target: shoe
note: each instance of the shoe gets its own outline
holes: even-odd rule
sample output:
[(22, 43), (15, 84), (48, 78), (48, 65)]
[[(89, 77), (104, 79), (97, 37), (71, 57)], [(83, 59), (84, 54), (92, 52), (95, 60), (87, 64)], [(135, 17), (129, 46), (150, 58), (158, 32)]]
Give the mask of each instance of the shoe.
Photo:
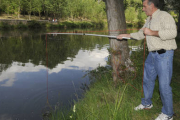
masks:
[(139, 110), (148, 109), (150, 109), (154, 106), (152, 104), (146, 105), (145, 106), (141, 104), (134, 108), (136, 111)]
[(173, 120), (173, 117), (170, 117), (165, 114), (162, 113), (160, 114), (159, 115), (155, 120)]

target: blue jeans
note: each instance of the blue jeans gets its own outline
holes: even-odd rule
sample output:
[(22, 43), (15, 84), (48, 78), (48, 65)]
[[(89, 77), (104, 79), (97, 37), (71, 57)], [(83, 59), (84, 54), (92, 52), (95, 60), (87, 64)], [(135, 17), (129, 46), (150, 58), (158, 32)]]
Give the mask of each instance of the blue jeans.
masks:
[(152, 104), (151, 98), (152, 98), (154, 88), (155, 84), (156, 77), (158, 76), (159, 83), (159, 87), (160, 95), (163, 105), (162, 109), (162, 113), (163, 113), (169, 116), (173, 116), (173, 104), (172, 93), (172, 89), (170, 85), (172, 76), (173, 66), (173, 60), (174, 50), (167, 50), (166, 52), (162, 54), (158, 54), (157, 52), (149, 52), (148, 56), (145, 62), (144, 74), (143, 85), (144, 94), (144, 98), (142, 98), (142, 103), (143, 105), (147, 105)]

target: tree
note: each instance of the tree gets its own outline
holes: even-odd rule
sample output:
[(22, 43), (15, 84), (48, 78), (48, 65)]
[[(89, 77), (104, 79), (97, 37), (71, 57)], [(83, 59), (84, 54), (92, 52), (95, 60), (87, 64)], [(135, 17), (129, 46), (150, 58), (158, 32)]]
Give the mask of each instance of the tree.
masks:
[(39, 16), (39, 20), (41, 18), (41, 14), (42, 8), (43, 0), (35, 0), (33, 3), (35, 13), (36, 12), (38, 12)]
[(19, 20), (20, 17), (21, 5), (21, 0), (17, 0), (17, 5), (18, 9), (17, 7), (17, 14)]
[(33, 0), (23, 0), (23, 4), (22, 2), (23, 6), (23, 9), (27, 12), (29, 16), (29, 21), (31, 18), (31, 14), (33, 10)]
[(10, 1), (8, 0), (3, 0), (1, 5), (2, 9), (6, 12), (5, 13), (9, 15), (10, 12), (11, 14), (11, 10)]
[[(120, 34), (121, 33), (125, 33), (126, 31), (126, 24), (124, 10), (123, 0), (106, 0), (106, 6), (107, 16), (109, 32), (110, 35), (114, 35), (116, 36)], [(125, 63), (128, 63), (129, 57), (129, 50), (127, 41), (118, 41), (114, 39), (110, 39), (111, 59), (110, 61), (113, 69), (113, 80), (115, 83), (119, 80), (118, 79), (117, 69), (119, 73), (119, 71), (122, 70), (125, 65)], [(115, 31), (115, 30), (119, 30), (120, 31)], [(117, 68), (118, 66), (118, 70)]]
[(48, 15), (50, 10), (51, 5), (49, 4), (52, 3), (48, 0), (44, 0), (43, 5), (43, 10), (46, 17), (46, 19), (48, 19)]
[(159, 4), (160, 3), (159, 7), (161, 10), (165, 10), (165, 4), (164, 0), (159, 0)]
[(133, 23), (137, 23), (135, 24), (139, 26), (139, 27), (143, 25), (145, 21), (146, 17), (147, 18), (146, 14), (142, 11), (142, 5), (143, 7), (142, 2), (142, 0), (125, 0), (124, 2), (125, 10), (126, 22), (128, 22), (134, 25)]
[[(134, 24), (135, 20), (135, 17), (137, 20), (137, 15), (134, 7), (127, 7), (129, 8), (125, 10), (125, 14), (126, 20), (127, 21), (133, 24)], [(133, 14), (132, 15), (132, 13), (133, 13)]]
[(178, 33), (180, 33), (180, 11), (179, 9), (178, 21), (177, 28), (178, 26)]

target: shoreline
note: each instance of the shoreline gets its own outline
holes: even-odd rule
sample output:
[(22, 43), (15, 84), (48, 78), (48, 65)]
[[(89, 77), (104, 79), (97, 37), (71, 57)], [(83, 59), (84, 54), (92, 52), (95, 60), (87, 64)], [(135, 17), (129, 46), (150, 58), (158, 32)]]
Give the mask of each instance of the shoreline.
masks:
[(103, 27), (107, 26), (107, 22), (105, 21), (96, 21), (98, 22), (92, 21), (66, 21), (60, 22), (56, 21), (42, 20), (24, 20), (8, 19), (0, 19), (0, 29), (16, 29), (27, 28), (25, 29), (30, 28), (105, 28)]

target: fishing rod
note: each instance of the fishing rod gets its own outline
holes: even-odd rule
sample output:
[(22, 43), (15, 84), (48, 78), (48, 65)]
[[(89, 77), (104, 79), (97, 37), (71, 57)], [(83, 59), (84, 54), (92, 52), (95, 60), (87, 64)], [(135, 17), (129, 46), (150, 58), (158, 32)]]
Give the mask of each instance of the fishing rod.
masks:
[[(82, 35), (93, 36), (104, 37), (112, 39), (117, 39), (117, 36), (105, 35), (94, 34), (80, 33), (45, 33), (47, 34), (51, 34), (55, 35), (59, 34), (64, 35)], [(129, 39), (136, 40), (136, 39), (129, 37), (123, 37), (121, 38), (126, 40)]]

